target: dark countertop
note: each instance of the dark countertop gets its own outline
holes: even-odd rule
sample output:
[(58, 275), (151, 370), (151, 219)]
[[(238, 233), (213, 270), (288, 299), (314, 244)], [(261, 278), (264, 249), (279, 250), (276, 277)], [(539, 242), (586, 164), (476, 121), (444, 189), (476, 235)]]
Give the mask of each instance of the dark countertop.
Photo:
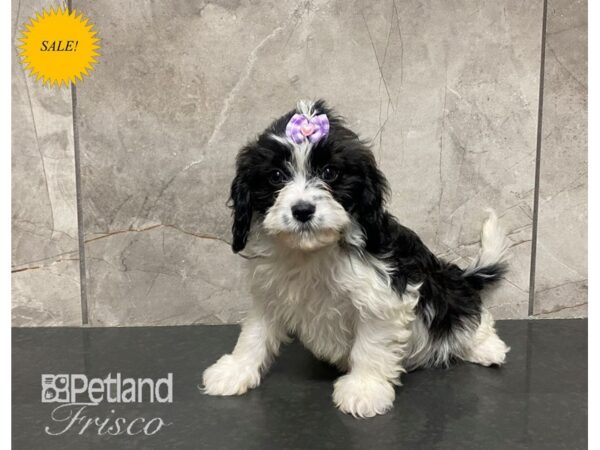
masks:
[[(358, 420), (338, 412), (331, 403), (332, 383), (339, 374), (327, 364), (317, 361), (296, 342), (286, 347), (259, 388), (242, 397), (219, 398), (202, 395), (197, 388), (203, 370), (234, 345), (238, 332), (238, 326), (203, 326), (120, 328), (45, 328), (13, 329), (12, 410), (13, 447), (17, 449), (48, 448), (125, 448), (288, 449), (525, 449), (584, 449), (587, 445), (587, 320), (549, 320), (545, 321), (498, 321), (499, 334), (512, 348), (505, 366), (501, 368), (486, 368), (469, 364), (459, 364), (447, 369), (421, 370), (405, 375), (391, 413), (371, 419)], [(161, 378), (172, 371), (174, 382), (174, 403), (114, 404), (103, 403), (86, 410), (87, 417), (136, 419), (159, 417), (172, 424), (152, 436), (97, 436), (97, 428), (90, 427), (81, 435), (77, 434), (82, 425), (74, 426), (63, 436), (47, 436), (43, 428), (62, 429), (67, 422), (52, 422), (51, 413), (58, 403), (41, 403), (41, 374), (85, 373), (91, 377), (104, 377), (118, 372), (125, 377)]]

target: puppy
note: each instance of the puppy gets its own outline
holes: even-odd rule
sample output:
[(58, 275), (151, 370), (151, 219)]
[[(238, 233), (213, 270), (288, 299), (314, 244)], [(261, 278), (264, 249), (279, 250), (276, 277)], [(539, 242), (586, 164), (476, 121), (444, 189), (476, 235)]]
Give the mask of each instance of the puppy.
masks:
[(401, 225), (385, 208), (388, 185), (369, 148), (323, 100), (315, 102), (301, 101), (294, 110), (276, 120), (254, 141), (245, 146), (237, 156), (237, 171), (231, 186), (231, 205), (233, 209), (233, 252), (243, 251), (249, 260), (253, 305), (242, 325), (241, 333), (233, 352), (222, 357), (203, 373), (204, 392), (211, 395), (240, 395), (257, 386), (281, 346), (293, 334), (318, 358), (338, 366), (345, 374), (335, 381), (332, 400), (340, 410), (358, 417), (370, 417), (387, 412), (392, 407), (401, 373), (420, 367), (444, 366), (457, 359), (488, 366), (502, 364), (509, 349), (496, 333), (492, 316), (482, 305), (480, 292), (500, 279), (506, 270), (505, 257), (507, 241), (492, 211), (483, 226), (480, 253), (466, 270), (437, 258), (413, 231)]

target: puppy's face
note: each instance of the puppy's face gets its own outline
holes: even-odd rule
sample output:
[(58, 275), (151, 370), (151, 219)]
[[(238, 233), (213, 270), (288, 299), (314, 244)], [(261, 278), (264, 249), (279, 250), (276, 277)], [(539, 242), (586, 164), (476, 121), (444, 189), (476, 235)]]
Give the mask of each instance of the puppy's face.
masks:
[[(286, 246), (305, 251), (311, 251), (335, 244), (344, 239), (353, 224), (358, 224), (366, 235), (380, 218), (386, 186), (385, 179), (376, 166), (372, 153), (359, 139), (356, 134), (345, 127), (342, 122), (321, 100), (313, 104), (301, 103), (298, 109), (290, 112), (274, 122), (256, 140), (243, 148), (237, 156), (237, 172), (231, 187), (231, 200), (234, 211), (233, 238), (232, 249), (236, 252), (244, 249), (251, 226), (261, 224), (264, 231), (273, 236)], [(286, 136), (286, 126), (295, 113), (303, 113), (308, 117), (326, 113), (330, 125), (328, 134), (314, 143), (307, 139), (299, 143)]]

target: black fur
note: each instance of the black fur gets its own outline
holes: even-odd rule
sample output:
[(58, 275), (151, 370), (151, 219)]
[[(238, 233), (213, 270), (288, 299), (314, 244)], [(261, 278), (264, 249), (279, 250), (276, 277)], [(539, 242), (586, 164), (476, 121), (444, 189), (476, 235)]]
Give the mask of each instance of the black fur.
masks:
[[(356, 220), (362, 227), (366, 239), (365, 247), (351, 251), (368, 252), (384, 260), (396, 269), (393, 274), (393, 287), (401, 295), (409, 284), (422, 283), (417, 311), (429, 328), (431, 335), (437, 339), (445, 338), (459, 327), (473, 329), (479, 322), (482, 305), (479, 291), (498, 280), (506, 269), (500, 264), (479, 268), (476, 272), (467, 273), (456, 265), (437, 258), (414, 232), (400, 224), (385, 208), (385, 201), (389, 191), (388, 183), (380, 170), (370, 149), (357, 135), (346, 127), (342, 119), (321, 100), (314, 105), (317, 112), (327, 114), (330, 122), (330, 133), (327, 139), (319, 142), (309, 155), (312, 175), (317, 177), (325, 167), (332, 167), (339, 171), (339, 177), (328, 183), (334, 197)], [(286, 163), (292, 156), (289, 148), (268, 137), (271, 133), (281, 136), (285, 135), (286, 124), (295, 111), (291, 111), (275, 121), (256, 140), (243, 148), (237, 158), (237, 172), (231, 187), (231, 199), (234, 212), (233, 235), (233, 252), (244, 249), (253, 218), (258, 221), (275, 201), (279, 187), (269, 181), (269, 174), (276, 169), (286, 172)]]
[(267, 210), (274, 203), (278, 187), (269, 182), (269, 173), (274, 169), (285, 171), (285, 162), (290, 160), (291, 156), (290, 150), (267, 137), (267, 133), (286, 126), (292, 112), (274, 122), (269, 129), (259, 136), (257, 140), (245, 146), (238, 154), (236, 164), (236, 175), (231, 185), (230, 202), (234, 217), (232, 228), (233, 241), (232, 248), (235, 253), (244, 249), (246, 244), (252, 221), (254, 215), (262, 216)]

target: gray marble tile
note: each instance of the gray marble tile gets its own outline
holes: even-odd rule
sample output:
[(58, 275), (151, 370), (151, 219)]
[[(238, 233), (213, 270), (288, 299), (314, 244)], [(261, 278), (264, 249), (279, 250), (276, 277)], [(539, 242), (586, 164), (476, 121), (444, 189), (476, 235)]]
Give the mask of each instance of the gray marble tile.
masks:
[(35, 326), (81, 326), (82, 322), (81, 313), (79, 259), (75, 256), (68, 259), (58, 259), (39, 267), (33, 267), (29, 269), (20, 269), (12, 274), (12, 326)]
[(587, 99), (587, 1), (549, 0), (548, 6), (542, 131), (543, 135), (540, 165), (539, 209), (534, 314), (543, 317), (587, 317)]
[(89, 235), (86, 240), (87, 271), (92, 275), (88, 278), (89, 306), (91, 325), (103, 326), (120, 325), (130, 326), (204, 323), (211, 324), (239, 322), (250, 305), (250, 301), (241, 259), (232, 254), (228, 243), (217, 237), (197, 234), (172, 225), (157, 224), (125, 232), (113, 231), (109, 234)]
[(241, 260), (232, 255), (223, 240), (229, 240), (230, 214), (225, 205), (235, 154), (242, 144), (301, 98), (326, 97), (364, 138), (372, 139), (374, 151), (393, 187), (392, 212), (421, 235), (437, 254), (464, 263), (475, 254), (484, 207), (496, 208), (513, 242), (513, 268), (506, 282), (487, 300), (496, 317), (525, 317), (527, 312), (542, 9), (542, 2), (418, 2), (269, 1), (258, 4), (230, 1), (171, 4), (124, 2), (117, 8), (107, 0), (73, 3), (87, 12), (97, 24), (103, 43), (101, 60), (93, 77), (79, 88), (84, 218), (88, 256), (88, 288), (92, 323), (108, 325), (159, 323), (227, 322), (239, 318), (247, 304), (247, 292), (240, 279)]
[(70, 91), (66, 89), (47, 89), (26, 75), (18, 60), (16, 48), (20, 28), (25, 20), (43, 7), (53, 5), (52, 1), (30, 1), (13, 2), (12, 14), (13, 28), (12, 71), (12, 290), (13, 326), (47, 325), (81, 325), (79, 290), (77, 225), (71, 101)]

